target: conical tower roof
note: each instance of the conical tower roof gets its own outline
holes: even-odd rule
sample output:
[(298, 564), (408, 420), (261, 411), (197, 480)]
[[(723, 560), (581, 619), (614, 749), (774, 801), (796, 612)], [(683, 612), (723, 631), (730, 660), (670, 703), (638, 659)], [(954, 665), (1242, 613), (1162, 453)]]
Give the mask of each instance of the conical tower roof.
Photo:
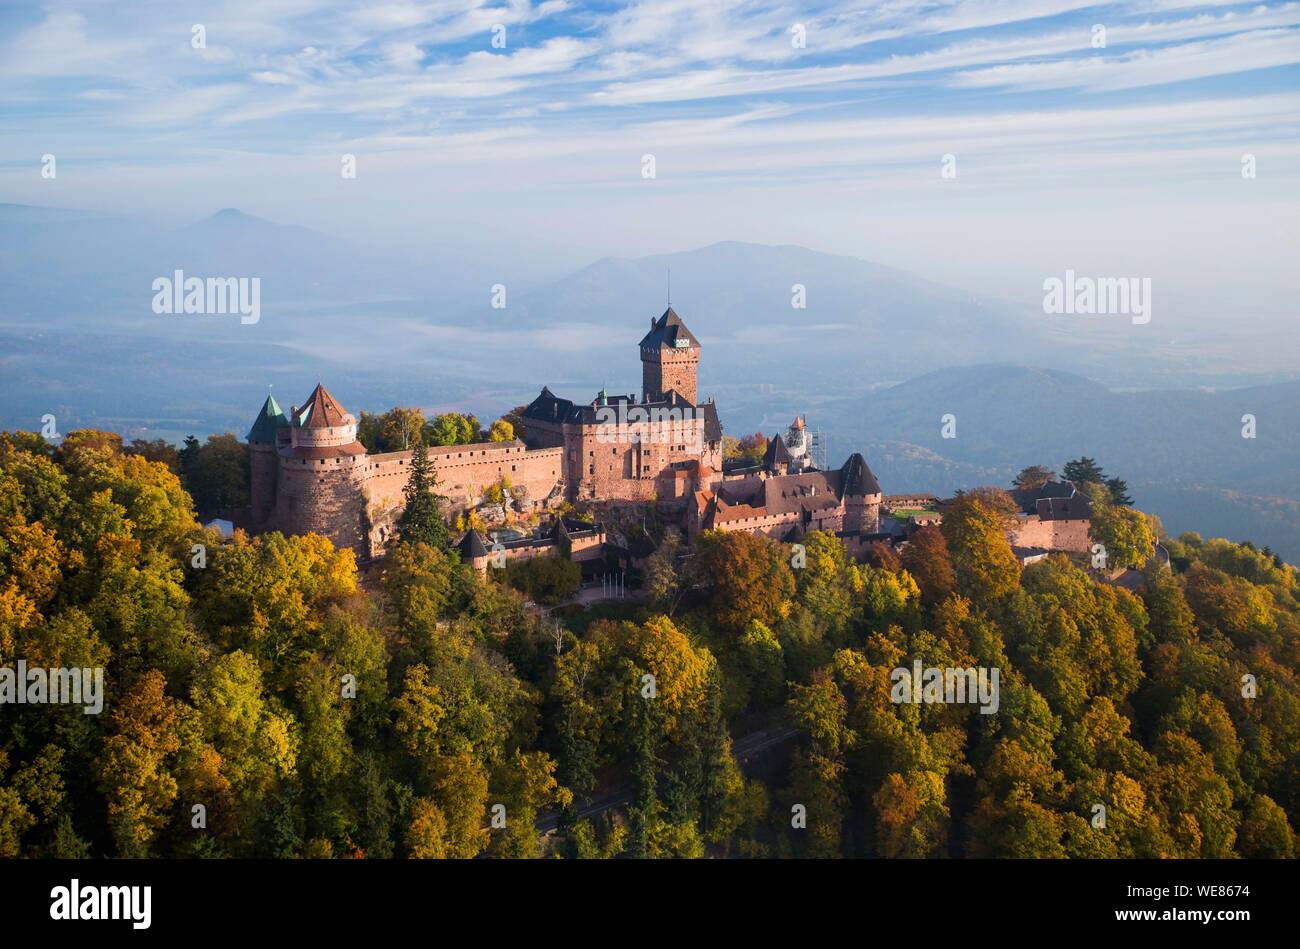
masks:
[(276, 432), (279, 428), (288, 426), (290, 422), (274, 399), (269, 393), (253, 426), (249, 432), (247, 438), (248, 442), (273, 443), (276, 439)]
[(341, 426), (345, 424), (346, 411), (319, 382), (305, 404), (294, 412), (293, 422), (297, 427), (320, 428)]
[(791, 458), (783, 438), (778, 434), (772, 437), (769, 441), (764, 455), (763, 464), (765, 468), (772, 469), (778, 464), (789, 465)]
[(470, 529), (458, 544), (457, 548), (466, 560), (471, 560), (487, 556), (488, 551), (479, 532), (475, 529)]
[(860, 496), (880, 494), (881, 490), (878, 481), (861, 454), (854, 452), (846, 461), (842, 467), (842, 496)]

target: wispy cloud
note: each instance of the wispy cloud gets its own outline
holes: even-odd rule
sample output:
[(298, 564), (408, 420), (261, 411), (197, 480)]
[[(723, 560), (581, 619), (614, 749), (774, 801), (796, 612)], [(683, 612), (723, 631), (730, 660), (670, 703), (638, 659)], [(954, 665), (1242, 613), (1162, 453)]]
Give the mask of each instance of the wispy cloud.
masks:
[[(425, 226), (455, 206), (508, 234), (533, 226), (536, 240), (550, 240), (567, 226), (572, 240), (602, 243), (612, 234), (681, 234), (683, 207), (701, 229), (722, 228), (744, 189), (747, 215), (765, 202), (825, 223), (816, 232), (853, 231), (857, 214), (843, 194), (957, 203), (985, 186), (1004, 202), (1015, 189), (1139, 186), (1152, 196), (1171, 195), (1170, 173), (1232, 176), (1242, 152), (1259, 153), (1269, 182), (1300, 182), (1300, 0), (1219, 4), (1162, 0), (1125, 4), (1056, 0), (634, 0), (587, 5), (579, 0), (276, 0), (142, 0), (129, 6), (77, 0), (19, 1), (0, 11), (1, 199), (34, 203), (237, 204), (259, 197), (267, 205), (368, 221), (377, 202)], [(937, 199), (939, 158), (958, 154), (964, 176)], [(67, 156), (56, 185), (41, 180), (32, 161), (47, 152)], [(342, 152), (358, 155), (358, 179), (340, 188), (337, 167)], [(641, 176), (641, 156), (658, 159), (659, 176), (652, 186)], [(205, 49), (190, 42), (194, 23), (205, 28)]]

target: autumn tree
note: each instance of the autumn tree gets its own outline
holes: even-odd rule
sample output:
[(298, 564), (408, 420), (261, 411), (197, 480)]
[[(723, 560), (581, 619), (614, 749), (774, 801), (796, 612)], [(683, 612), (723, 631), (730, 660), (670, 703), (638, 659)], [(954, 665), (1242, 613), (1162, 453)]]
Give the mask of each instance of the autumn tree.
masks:
[(719, 627), (738, 636), (754, 618), (771, 626), (786, 614), (789, 600), (796, 590), (787, 549), (765, 537), (742, 532), (706, 532), (699, 539), (698, 556), (702, 573), (711, 590), (710, 610)]
[(173, 774), (174, 756), (180, 746), (178, 732), (180, 713), (177, 701), (165, 694), (165, 680), (161, 672), (151, 671), (141, 676), (124, 693), (109, 714), (109, 726), (98, 768), (98, 786), (108, 801), (108, 824), (120, 853), (129, 857), (147, 857), (154, 838), (167, 822), (168, 813), (177, 795), (177, 783)]
[(494, 832), (490, 851), (497, 856), (520, 858), (539, 857), (541, 850), (539, 836), (535, 825), (540, 809), (547, 807), (565, 807), (572, 803), (572, 793), (559, 785), (555, 777), (557, 763), (547, 754), (539, 751), (525, 752), (516, 749), (511, 758), (499, 765), (497, 784), (500, 802), (505, 806), (506, 826)]
[(942, 601), (956, 589), (956, 580), (945, 536), (939, 527), (931, 525), (920, 528), (911, 535), (901, 554), (901, 565), (915, 580), (921, 592), (922, 603), (933, 604)]
[(1107, 488), (1091, 484), (1088, 489), (1092, 504), (1089, 533), (1092, 540), (1105, 546), (1107, 566), (1142, 566), (1154, 554), (1154, 536), (1149, 521), (1141, 512), (1114, 503)]
[(1017, 474), (1013, 480), (1014, 487), (1021, 490), (1034, 490), (1056, 479), (1056, 473), (1047, 467), (1034, 465), (1024, 468)]
[(941, 528), (949, 550), (958, 590), (977, 603), (990, 603), (1014, 590), (1019, 581), (1020, 567), (1007, 539), (1008, 515), (980, 497), (972, 494), (958, 497), (944, 515)]
[[(209, 436), (205, 444), (180, 460), (180, 473), (197, 509), (207, 515), (245, 506), (249, 503), (249, 450), (247, 444), (232, 433)], [(148, 458), (147, 453), (139, 452), (137, 457)]]
[(489, 440), (493, 442), (503, 442), (515, 440), (518, 436), (513, 425), (506, 417), (502, 417), (493, 422), (488, 433)]

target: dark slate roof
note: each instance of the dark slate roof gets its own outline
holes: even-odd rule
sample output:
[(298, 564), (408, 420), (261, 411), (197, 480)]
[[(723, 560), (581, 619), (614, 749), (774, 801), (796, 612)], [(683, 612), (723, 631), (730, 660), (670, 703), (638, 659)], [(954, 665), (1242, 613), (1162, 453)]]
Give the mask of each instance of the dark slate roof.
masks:
[(789, 465), (791, 459), (787, 447), (781, 436), (778, 434), (769, 440), (763, 459), (763, 467), (772, 469), (779, 464)]
[(476, 529), (472, 529), (464, 535), (457, 548), (466, 560), (470, 560), (487, 556), (488, 552), (481, 536)]
[(680, 318), (670, 306), (658, 320), (653, 321), (650, 330), (639, 344), (641, 348), (666, 348), (670, 349), (691, 347), (700, 348), (700, 343), (690, 332)]
[(841, 468), (842, 482), (842, 494), (856, 496), (880, 494), (881, 490), (878, 482), (875, 476), (860, 453), (855, 452), (849, 457)]
[(1037, 487), (1026, 489), (1014, 489), (1010, 492), (1013, 498), (1025, 513), (1036, 513), (1038, 502), (1043, 499), (1065, 499), (1076, 495), (1076, 487), (1071, 481), (1049, 481)]
[(1023, 560), (1027, 557), (1035, 557), (1051, 553), (1047, 548), (1032, 546), (1013, 546), (1012, 549), (1014, 555), (1019, 559)]
[(583, 421), (581, 409), (570, 400), (557, 397), (545, 386), (538, 397), (527, 406), (523, 413), (524, 417), (538, 420), (558, 423)]
[(817, 472), (806, 472), (800, 474), (765, 479), (761, 482), (763, 489), (763, 506), (769, 514), (780, 514), (801, 511), (809, 511), (838, 506), (840, 499), (838, 478), (831, 476), (835, 473)]
[[(589, 405), (576, 404), (571, 400), (559, 398), (545, 386), (536, 398), (522, 412), (524, 418), (560, 424), (564, 423), (594, 425), (601, 421), (597, 415), (599, 406), (594, 402)], [(704, 436), (706, 441), (714, 442), (721, 441), (722, 429), (715, 403), (709, 402), (695, 406), (675, 392), (670, 392), (663, 401), (635, 403), (626, 396), (607, 396), (606, 407), (651, 410), (658, 408), (696, 409), (704, 419)]]
[(810, 519), (811, 512), (838, 505), (846, 495), (880, 494), (879, 485), (860, 454), (854, 453), (838, 471), (808, 471), (797, 474), (765, 478), (746, 478), (722, 482), (714, 491), (715, 497), (726, 505), (764, 509), (768, 515), (799, 512), (805, 521)]
[(305, 404), (294, 412), (293, 423), (299, 427), (316, 428), (343, 426), (346, 412), (322, 384), (318, 383)]
[(704, 415), (704, 434), (706, 442), (716, 442), (721, 440), (722, 434), (722, 429), (715, 404), (710, 400), (699, 407)]
[(1076, 494), (1066, 498), (1040, 498), (1036, 505), (1036, 511), (1041, 520), (1054, 520), (1087, 519), (1091, 517), (1091, 504), (1088, 498), (1082, 494)]
[(1071, 481), (1059, 481), (1045, 482), (1039, 489), (1039, 498), (1068, 498), (1074, 495), (1076, 487)]
[(277, 429), (288, 426), (290, 422), (272, 396), (268, 394), (267, 398), (253, 426), (246, 437), (249, 442), (255, 442), (271, 443), (275, 441)]

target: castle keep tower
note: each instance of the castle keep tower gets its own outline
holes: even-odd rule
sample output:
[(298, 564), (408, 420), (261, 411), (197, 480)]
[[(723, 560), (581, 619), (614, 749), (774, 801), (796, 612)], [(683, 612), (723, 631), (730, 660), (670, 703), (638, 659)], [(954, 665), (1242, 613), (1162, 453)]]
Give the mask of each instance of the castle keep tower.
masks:
[(700, 354), (700, 343), (690, 332), (680, 318), (670, 306), (659, 319), (651, 321), (651, 329), (640, 342), (640, 352), (643, 365), (643, 397), (645, 402), (660, 402), (666, 399), (668, 393), (674, 391), (692, 405), (697, 405), (697, 371)]

